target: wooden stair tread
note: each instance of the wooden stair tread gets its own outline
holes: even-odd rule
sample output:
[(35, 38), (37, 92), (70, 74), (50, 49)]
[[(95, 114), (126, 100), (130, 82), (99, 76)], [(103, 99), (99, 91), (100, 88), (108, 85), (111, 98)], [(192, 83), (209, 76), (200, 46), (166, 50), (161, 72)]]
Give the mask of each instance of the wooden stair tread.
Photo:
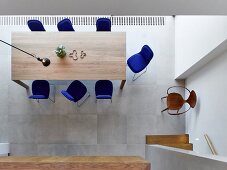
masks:
[(188, 144), (189, 142), (189, 135), (187, 134), (184, 134), (180, 135), (146, 135), (146, 144), (167, 144), (165, 143), (170, 144)]

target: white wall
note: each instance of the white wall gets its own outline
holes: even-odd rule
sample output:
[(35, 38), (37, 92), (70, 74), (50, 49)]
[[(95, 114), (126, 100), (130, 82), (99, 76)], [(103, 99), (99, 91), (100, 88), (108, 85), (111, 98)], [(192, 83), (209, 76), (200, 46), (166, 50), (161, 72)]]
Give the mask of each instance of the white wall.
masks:
[(175, 19), (175, 76), (176, 78), (186, 71), (207, 54), (227, 38), (227, 16), (176, 16)]
[(157, 145), (156, 146), (152, 145), (146, 145), (146, 159), (150, 161), (151, 163), (151, 169), (154, 170), (226, 170), (227, 164), (227, 159), (222, 157), (197, 154), (191, 151), (187, 151), (180, 149), (171, 148), (163, 146)]
[(194, 89), (197, 94), (198, 102), (195, 108), (190, 111), (186, 114), (186, 132), (190, 134), (191, 141), (194, 145), (194, 150), (201, 153), (211, 153), (206, 142), (203, 135), (207, 133), (211, 139), (219, 155), (227, 156), (227, 135), (226, 131), (227, 127), (227, 100), (226, 96), (227, 90), (227, 53), (227, 49), (224, 54), (220, 55), (197, 72), (190, 76), (186, 81), (186, 87), (190, 89)]
[(166, 15), (193, 14), (193, 15), (197, 14), (201, 15), (202, 14), (206, 15), (209, 14), (227, 14), (226, 6), (227, 2), (226, 0), (215, 0), (217, 1), (209, 0), (192, 0), (188, 1), (176, 0), (125, 0), (63, 0), (0, 0), (0, 15), (36, 15), (36, 14), (41, 15), (61, 14), (66, 15), (101, 15), (105, 14), (118, 15)]

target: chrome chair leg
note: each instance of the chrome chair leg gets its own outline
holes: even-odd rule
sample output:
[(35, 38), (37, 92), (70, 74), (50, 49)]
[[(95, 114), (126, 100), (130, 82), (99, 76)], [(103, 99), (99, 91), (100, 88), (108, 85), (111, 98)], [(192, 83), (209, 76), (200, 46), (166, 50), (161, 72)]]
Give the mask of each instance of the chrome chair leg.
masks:
[[(97, 104), (98, 99), (96, 99), (95, 101)], [(112, 104), (112, 99), (110, 99), (110, 100)]]
[(79, 107), (90, 97), (90, 93), (88, 92), (87, 91), (88, 94), (86, 98), (79, 104), (79, 102), (77, 102), (77, 106)]
[(135, 78), (135, 77), (137, 73), (134, 74), (132, 81), (134, 81), (138, 79), (140, 77), (145, 73), (146, 73), (147, 69), (147, 68), (146, 66), (145, 71)]
[(163, 112), (169, 109), (167, 108), (165, 109), (164, 109), (160, 112)]
[(49, 100), (53, 103), (55, 103), (55, 98), (53, 101), (50, 97)]
[(56, 92), (56, 88), (55, 84), (49, 84), (52, 85), (54, 90), (53, 93), (53, 98), (52, 100), (49, 96), (49, 100), (54, 103), (55, 103), (55, 98)]
[(167, 96), (163, 97), (160, 99), (163, 100), (165, 98), (167, 98)]
[[(169, 109), (167, 108), (165, 109), (164, 109), (160, 112), (162, 113), (167, 110)], [(165, 97), (166, 99), (167, 97), (167, 96), (165, 96), (161, 98), (161, 103)]]

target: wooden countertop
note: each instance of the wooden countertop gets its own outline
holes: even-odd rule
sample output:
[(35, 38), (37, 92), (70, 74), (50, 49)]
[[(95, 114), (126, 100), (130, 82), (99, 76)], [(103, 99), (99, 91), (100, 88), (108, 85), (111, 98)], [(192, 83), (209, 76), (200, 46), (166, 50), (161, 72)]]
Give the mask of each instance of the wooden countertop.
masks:
[(67, 157), (51, 156), (52, 157), (46, 156), (39, 157), (29, 156), (24, 157), (20, 156), (12, 156), (8, 157), (0, 157), (0, 170), (20, 170), (24, 169), (29, 170), (81, 170), (135, 170), (150, 170), (150, 163), (144, 159), (140, 157), (134, 156), (65, 156)]

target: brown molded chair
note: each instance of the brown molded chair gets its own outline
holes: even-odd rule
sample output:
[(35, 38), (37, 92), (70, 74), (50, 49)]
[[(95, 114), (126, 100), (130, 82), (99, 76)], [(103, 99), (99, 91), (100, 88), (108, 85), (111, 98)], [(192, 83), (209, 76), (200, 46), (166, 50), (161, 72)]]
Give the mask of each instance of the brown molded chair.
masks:
[[(190, 109), (195, 107), (197, 99), (196, 98), (196, 94), (194, 90), (190, 91), (190, 90), (184, 87), (180, 86), (173, 86), (169, 88), (168, 88), (167, 92), (167, 96), (160, 98), (162, 99), (167, 98), (167, 108), (161, 111), (162, 112), (166, 111), (171, 115), (179, 115), (185, 113), (190, 110)], [(173, 93), (169, 93), (169, 90), (173, 88), (183, 88), (187, 90), (190, 94), (187, 100), (184, 100), (182, 96), (178, 93), (174, 92)], [(183, 112), (179, 112), (179, 111), (185, 103), (188, 103), (190, 107), (185, 111)], [(176, 112), (177, 113), (172, 113), (168, 112), (171, 110), (175, 110)]]

